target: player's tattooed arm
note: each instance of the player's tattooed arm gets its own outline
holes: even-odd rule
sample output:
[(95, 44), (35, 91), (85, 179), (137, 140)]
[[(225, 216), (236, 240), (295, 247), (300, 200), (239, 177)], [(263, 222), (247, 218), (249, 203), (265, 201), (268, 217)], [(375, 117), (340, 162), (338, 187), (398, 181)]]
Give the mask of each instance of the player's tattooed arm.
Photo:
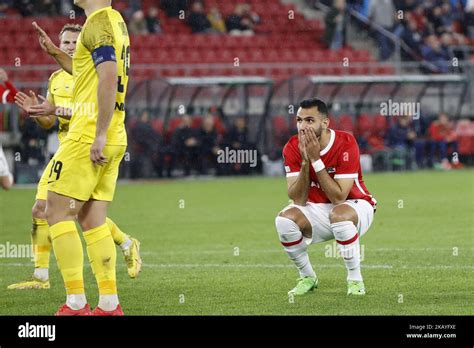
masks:
[(310, 163), (308, 157), (306, 153), (304, 137), (304, 132), (300, 131), (298, 134), (298, 145), (300, 153), (301, 153), (302, 161), (300, 172), (297, 177), (287, 177), (288, 190), (288, 194), (289, 198), (293, 200), (295, 204), (300, 205), (304, 205), (307, 203), (310, 185)]
[[(330, 177), (327, 171), (324, 169), (316, 172), (318, 182), (332, 204), (336, 205), (345, 202), (354, 182), (354, 178), (340, 179), (336, 180)], [(309, 159), (313, 163), (320, 159), (320, 144), (314, 132), (311, 131), (306, 133), (306, 142), (305, 144)]]
[(56, 60), (57, 62), (64, 70), (70, 74), (72, 74), (72, 58), (67, 53), (63, 51), (53, 43), (53, 42), (43, 29), (34, 21), (32, 24), (36, 30), (38, 34), (39, 38), (39, 42), (42, 49)]

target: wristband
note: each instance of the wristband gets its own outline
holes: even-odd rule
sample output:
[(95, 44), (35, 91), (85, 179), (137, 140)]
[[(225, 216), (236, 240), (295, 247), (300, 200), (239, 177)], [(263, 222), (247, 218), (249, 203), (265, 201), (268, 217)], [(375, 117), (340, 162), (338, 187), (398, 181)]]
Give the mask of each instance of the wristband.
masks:
[(316, 173), (326, 168), (322, 160), (321, 159), (315, 160), (317, 161), (312, 162), (313, 169), (314, 169)]

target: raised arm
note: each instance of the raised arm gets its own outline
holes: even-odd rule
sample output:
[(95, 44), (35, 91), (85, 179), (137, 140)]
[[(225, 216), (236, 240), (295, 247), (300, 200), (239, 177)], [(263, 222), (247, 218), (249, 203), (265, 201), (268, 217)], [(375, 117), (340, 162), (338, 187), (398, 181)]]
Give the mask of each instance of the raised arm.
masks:
[(38, 34), (39, 38), (39, 42), (42, 49), (56, 60), (57, 62), (62, 68), (64, 70), (70, 74), (72, 74), (72, 59), (67, 53), (63, 51), (53, 43), (53, 42), (42, 28), (35, 22), (32, 22), (33, 26), (36, 30)]

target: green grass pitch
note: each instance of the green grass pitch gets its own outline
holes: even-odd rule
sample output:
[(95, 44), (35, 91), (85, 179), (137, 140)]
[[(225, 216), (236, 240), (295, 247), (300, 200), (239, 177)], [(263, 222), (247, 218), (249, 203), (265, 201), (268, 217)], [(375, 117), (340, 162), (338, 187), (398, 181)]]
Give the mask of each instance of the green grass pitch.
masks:
[[(128, 279), (123, 259), (119, 250), (117, 275), (120, 299), (127, 315), (441, 315), (474, 315), (474, 294), (472, 290), (474, 245), (474, 170), (430, 172), (371, 174), (365, 176), (367, 186), (378, 200), (378, 209), (372, 227), (361, 241), (364, 253), (363, 272), (368, 293), (362, 298), (346, 297), (346, 272), (341, 259), (334, 257), (332, 242), (310, 246), (310, 257), (320, 280), (320, 288), (307, 295), (290, 301), (286, 292), (295, 285), (297, 273), (279, 244), (274, 225), (274, 217), (287, 203), (285, 178), (235, 178), (197, 181), (185, 180), (120, 184), (109, 214), (124, 231), (141, 240), (144, 265), (140, 277), (135, 280)], [(52, 315), (64, 300), (63, 286), (53, 255), (51, 261), (51, 290), (7, 291), (7, 285), (30, 276), (33, 267), (27, 258), (0, 258), (0, 315)], [(9, 192), (0, 192), (0, 244), (29, 244), (30, 214), (35, 189), (14, 189)], [(94, 279), (88, 264), (85, 268), (86, 293), (93, 308), (98, 298)]]

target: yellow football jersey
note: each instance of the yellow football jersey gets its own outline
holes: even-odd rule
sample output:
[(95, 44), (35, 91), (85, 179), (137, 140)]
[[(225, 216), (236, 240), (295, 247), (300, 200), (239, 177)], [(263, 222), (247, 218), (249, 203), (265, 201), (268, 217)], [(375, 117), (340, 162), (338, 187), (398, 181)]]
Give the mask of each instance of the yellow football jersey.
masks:
[(74, 92), (73, 97), (73, 115), (71, 119), (67, 138), (92, 143), (95, 138), (96, 126), (98, 115), (98, 75), (96, 71), (96, 64), (99, 65), (101, 61), (100, 48), (113, 47), (115, 51), (114, 57), (117, 63), (118, 82), (116, 95), (115, 110), (107, 132), (107, 145), (127, 145), (127, 138), (124, 124), (125, 114), (125, 97), (127, 89), (130, 60), (130, 42), (126, 25), (120, 13), (109, 6), (98, 10), (89, 15), (77, 40), (75, 53), (73, 59)]
[[(48, 84), (48, 88), (47, 99), (58, 108), (58, 107), (64, 110), (70, 109), (72, 106), (73, 86), (74, 88), (73, 76), (69, 74), (65, 71), (61, 69), (61, 70), (56, 71), (50, 76)], [(60, 144), (65, 138), (67, 134), (69, 127), (69, 119), (58, 117), (59, 122), (58, 135)]]

